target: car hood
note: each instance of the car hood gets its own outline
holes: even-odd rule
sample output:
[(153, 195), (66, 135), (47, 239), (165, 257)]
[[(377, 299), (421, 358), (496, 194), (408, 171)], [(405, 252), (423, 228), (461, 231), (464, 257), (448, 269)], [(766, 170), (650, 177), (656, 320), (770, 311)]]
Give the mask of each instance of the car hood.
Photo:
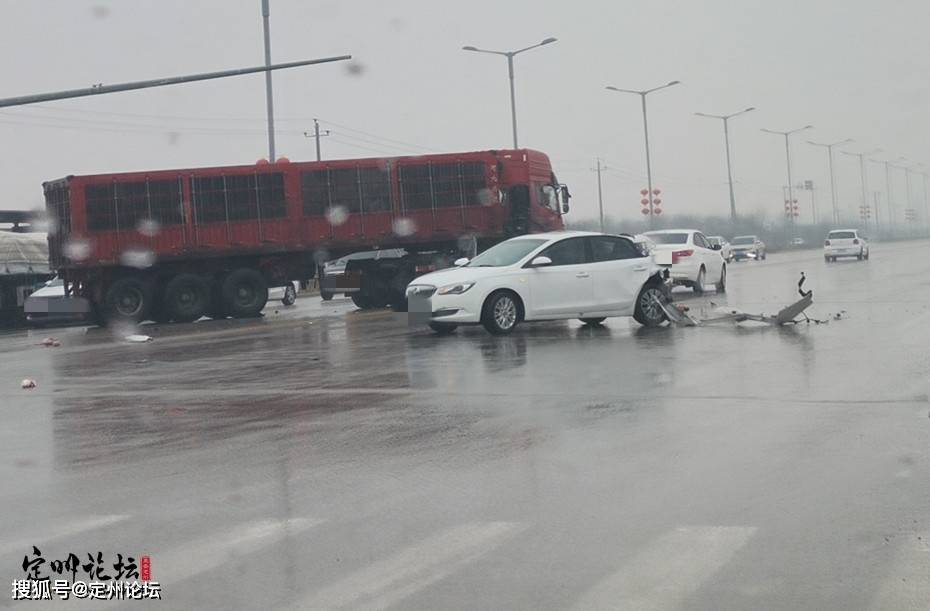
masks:
[(461, 267), (446, 269), (426, 274), (418, 277), (409, 283), (409, 285), (429, 285), (440, 287), (451, 284), (466, 282), (475, 282), (481, 279), (499, 275), (513, 268), (509, 267)]

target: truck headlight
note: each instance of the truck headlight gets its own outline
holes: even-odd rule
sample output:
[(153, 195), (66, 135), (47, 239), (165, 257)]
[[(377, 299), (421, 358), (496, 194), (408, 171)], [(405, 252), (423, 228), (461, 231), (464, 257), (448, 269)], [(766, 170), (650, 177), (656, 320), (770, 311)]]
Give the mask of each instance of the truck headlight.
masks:
[(438, 289), (438, 294), (443, 295), (456, 295), (464, 293), (474, 286), (475, 282), (467, 282), (463, 283), (458, 283), (444, 286)]

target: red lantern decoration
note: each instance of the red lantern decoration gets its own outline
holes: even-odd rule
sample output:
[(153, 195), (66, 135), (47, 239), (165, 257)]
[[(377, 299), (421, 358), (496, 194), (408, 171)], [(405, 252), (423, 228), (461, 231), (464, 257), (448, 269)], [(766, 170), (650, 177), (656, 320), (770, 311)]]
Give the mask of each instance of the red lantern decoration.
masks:
[(654, 208), (653, 213), (657, 215), (659, 215), (663, 212), (662, 211), (661, 209), (657, 207), (658, 208)]
[(642, 214), (647, 215), (650, 213), (648, 209), (647, 208), (643, 208), (641, 211)]
[(660, 204), (661, 204), (662, 199), (654, 198), (653, 200), (653, 204), (657, 206)]
[(653, 190), (653, 195), (659, 195), (661, 192), (661, 190), (657, 188)]
[(640, 194), (644, 196), (648, 195), (648, 190), (646, 189), (642, 189), (640, 192)]
[(644, 199), (641, 200), (641, 204), (644, 205), (644, 206), (649, 204), (649, 200), (644, 198)]

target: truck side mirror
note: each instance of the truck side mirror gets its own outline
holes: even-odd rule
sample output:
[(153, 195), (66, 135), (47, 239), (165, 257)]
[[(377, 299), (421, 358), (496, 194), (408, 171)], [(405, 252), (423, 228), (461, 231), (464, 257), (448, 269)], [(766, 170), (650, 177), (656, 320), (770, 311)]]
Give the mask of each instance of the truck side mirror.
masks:
[(561, 209), (563, 214), (565, 214), (569, 212), (569, 206), (567, 203), (563, 203)]
[[(571, 196), (567, 186), (563, 184), (564, 185), (560, 185), (560, 191), (562, 202), (567, 209), (567, 205)], [(563, 210), (566, 212), (568, 210)]]

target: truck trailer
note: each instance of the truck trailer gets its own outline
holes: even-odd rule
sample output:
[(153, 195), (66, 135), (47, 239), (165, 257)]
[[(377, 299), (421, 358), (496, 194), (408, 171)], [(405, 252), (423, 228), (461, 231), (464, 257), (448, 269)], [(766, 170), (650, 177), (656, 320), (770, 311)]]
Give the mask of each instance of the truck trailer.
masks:
[(536, 150), (522, 149), (312, 162), (264, 162), (248, 165), (74, 176), (43, 183), (49, 229), (49, 261), (65, 282), (66, 295), (88, 299), (97, 321), (192, 321), (203, 317), (257, 317), (267, 302), (268, 287), (317, 277), (324, 262), (362, 250), (403, 249), (404, 256), (353, 260), (344, 273), (354, 282), (349, 292), (359, 307), (405, 306), (405, 286), (417, 275), (438, 269), (515, 235), (563, 229), (562, 215), (568, 211), (569, 189), (558, 182), (546, 155)]

